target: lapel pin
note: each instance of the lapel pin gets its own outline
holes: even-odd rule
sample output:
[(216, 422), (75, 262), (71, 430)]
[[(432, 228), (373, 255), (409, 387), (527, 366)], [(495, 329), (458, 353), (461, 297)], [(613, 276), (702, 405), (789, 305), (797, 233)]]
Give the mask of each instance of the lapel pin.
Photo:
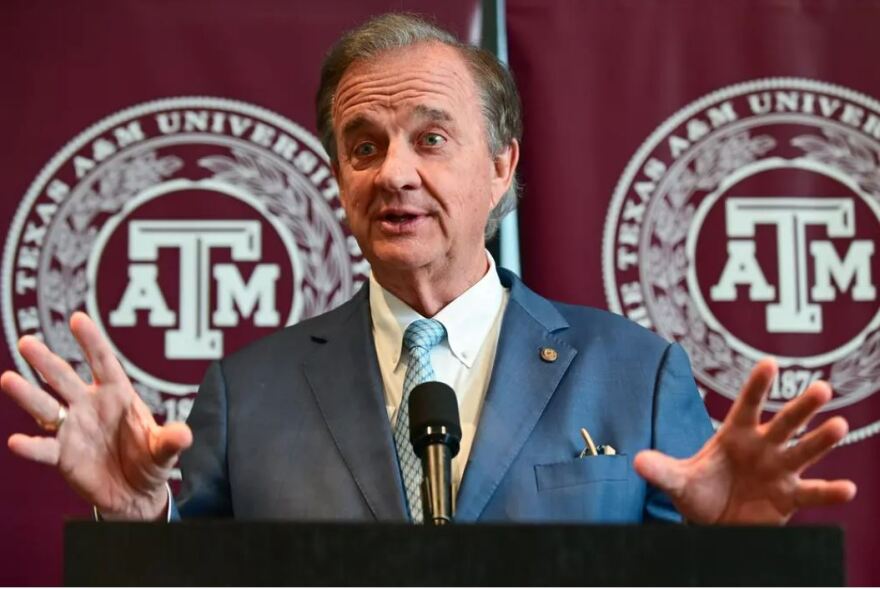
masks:
[(542, 360), (546, 362), (551, 363), (556, 361), (558, 357), (558, 353), (554, 348), (548, 347), (543, 347), (540, 351), (540, 356)]

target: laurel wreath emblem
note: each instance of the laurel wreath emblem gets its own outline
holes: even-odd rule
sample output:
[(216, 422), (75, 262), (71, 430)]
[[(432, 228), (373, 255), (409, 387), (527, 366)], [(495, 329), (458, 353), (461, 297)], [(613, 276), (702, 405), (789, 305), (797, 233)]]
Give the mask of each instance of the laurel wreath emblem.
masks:
[[(84, 308), (89, 287), (85, 268), (98, 234), (98, 227), (144, 190), (167, 180), (183, 167), (183, 160), (173, 155), (159, 156), (156, 151), (143, 151), (104, 165), (91, 181), (78, 183), (69, 197), (63, 214), (58, 215), (44, 245), (44, 254), (47, 258), (39, 277), (38, 294), (46, 339), (56, 353), (70, 362), (80, 376), (87, 382), (91, 381), (91, 373), (65, 321), (73, 311)], [(307, 179), (283, 168), (269, 159), (243, 149), (231, 148), (232, 158), (220, 155), (202, 157), (198, 163), (213, 175), (211, 179), (239, 187), (263, 203), (270, 214), (277, 215), (291, 232), (303, 265), (302, 289), (296, 296), (303, 296), (302, 317), (307, 318), (327, 311), (342, 303), (348, 297), (352, 279), (345, 254), (350, 253), (351, 246), (333, 248), (333, 241), (345, 239), (342, 233), (333, 234), (334, 226), (338, 226), (331, 208)], [(154, 414), (161, 415), (165, 412), (160, 391), (137, 381), (133, 386)]]
[[(766, 135), (752, 137), (745, 131), (731, 136), (719, 138), (700, 147), (692, 165), (670, 181), (665, 198), (659, 198), (652, 219), (653, 224), (650, 235), (654, 238), (648, 252), (648, 263), (642, 267), (648, 283), (657, 293), (652, 315), (667, 333), (685, 347), (695, 365), (713, 374), (713, 379), (727, 390), (736, 391), (749, 374), (754, 361), (731, 349), (721, 336), (708, 328), (687, 291), (686, 276), (689, 263), (685, 251), (685, 240), (696, 209), (691, 200), (695, 191), (714, 191), (726, 177), (743, 166), (759, 159), (776, 147), (775, 139)], [(790, 144), (803, 150), (803, 157), (833, 168), (853, 179), (864, 192), (880, 204), (880, 154), (868, 141), (824, 126), (820, 135), (802, 135), (792, 139)], [(867, 395), (876, 388), (876, 377), (880, 370), (880, 332), (876, 332), (867, 338), (859, 352), (831, 364), (828, 379), (838, 396)]]

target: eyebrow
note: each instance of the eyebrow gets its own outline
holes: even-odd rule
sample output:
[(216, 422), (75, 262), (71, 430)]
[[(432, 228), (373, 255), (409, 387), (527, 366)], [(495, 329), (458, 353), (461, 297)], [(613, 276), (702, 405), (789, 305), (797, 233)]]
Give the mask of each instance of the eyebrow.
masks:
[[(414, 108), (415, 114), (419, 117), (435, 122), (452, 122), (454, 117), (447, 111), (442, 109), (423, 105), (416, 105)], [(342, 131), (342, 136), (349, 136), (358, 132), (363, 129), (373, 125), (372, 121), (366, 116), (357, 116), (344, 125)]]
[(452, 122), (453, 118), (450, 113), (442, 109), (430, 107), (423, 105), (417, 105), (414, 110), (417, 115), (432, 121), (443, 122)]
[(358, 116), (345, 124), (342, 130), (343, 137), (349, 136), (356, 133), (362, 129), (371, 125), (371, 122), (365, 116)]

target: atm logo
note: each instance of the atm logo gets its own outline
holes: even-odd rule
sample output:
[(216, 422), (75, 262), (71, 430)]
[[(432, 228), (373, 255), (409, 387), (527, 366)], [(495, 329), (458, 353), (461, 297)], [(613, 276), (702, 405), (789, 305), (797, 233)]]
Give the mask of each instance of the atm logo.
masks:
[[(162, 221), (133, 221), (128, 228), (129, 253), (128, 280), (118, 305), (110, 312), (108, 323), (114, 327), (132, 327), (138, 324), (138, 311), (147, 310), (146, 323), (152, 327), (176, 327), (165, 332), (164, 354), (167, 358), (180, 359), (220, 358), (223, 353), (223, 332), (209, 327), (236, 327), (242, 315), (246, 318), (253, 316), (253, 325), (263, 327), (278, 327), (281, 323), (275, 299), (280, 269), (278, 264), (257, 263), (249, 280), (246, 284), (236, 263), (211, 264), (211, 250), (228, 249), (233, 262), (260, 261), (261, 225), (255, 221)], [(176, 252), (179, 263), (179, 313), (171, 310), (160, 288), (158, 255), (161, 248)], [(211, 286), (216, 288), (217, 308), (210, 314)]]
[(823, 410), (844, 413), (854, 427), (844, 442), (858, 441), (880, 432), (880, 416), (865, 403), (880, 387), (880, 300), (878, 294), (880, 223), (880, 105), (875, 100), (841, 87), (803, 79), (768, 79), (726, 87), (691, 104), (662, 124), (632, 158), (614, 193), (606, 222), (603, 249), (604, 280), (610, 308), (682, 345), (688, 351), (696, 377), (712, 417), (723, 417), (756, 360), (771, 354), (779, 361), (781, 372), (768, 397), (767, 410), (775, 411), (817, 379), (829, 380), (836, 394)]
[[(720, 277), (710, 290), (710, 300), (715, 301), (737, 301), (739, 286), (746, 286), (745, 296), (751, 302), (767, 302), (765, 326), (770, 333), (821, 333), (823, 329), (823, 315), (820, 303), (837, 301), (838, 293), (850, 295), (853, 301), (870, 302), (878, 300), (871, 265), (875, 244), (871, 239), (852, 239), (855, 235), (854, 200), (846, 197), (797, 198), (757, 197), (728, 197), (725, 203), (726, 210), (727, 258)], [(759, 226), (767, 226), (776, 234), (777, 272), (778, 282), (776, 286), (770, 284), (758, 261), (755, 236)], [(831, 239), (815, 239), (808, 243), (807, 229), (812, 226), (825, 230), (829, 237), (850, 239), (844, 242), (842, 260)], [(812, 269), (812, 282), (808, 285), (808, 269)]]

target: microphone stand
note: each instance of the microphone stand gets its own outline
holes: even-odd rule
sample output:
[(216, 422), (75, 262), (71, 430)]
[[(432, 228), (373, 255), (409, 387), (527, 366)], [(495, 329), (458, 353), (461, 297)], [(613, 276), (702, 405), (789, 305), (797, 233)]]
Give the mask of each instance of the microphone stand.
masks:
[[(427, 525), (444, 525), (452, 523), (454, 516), (454, 508), (452, 492), (451, 461), (452, 457), (449, 446), (444, 443), (431, 443), (426, 446), (422, 460), (424, 475), (422, 485), (422, 491), (424, 522)], [(448, 436), (445, 425), (438, 428), (428, 428), (428, 433), (433, 439), (434, 435), (443, 439)], [(432, 429), (440, 431), (433, 432)]]

